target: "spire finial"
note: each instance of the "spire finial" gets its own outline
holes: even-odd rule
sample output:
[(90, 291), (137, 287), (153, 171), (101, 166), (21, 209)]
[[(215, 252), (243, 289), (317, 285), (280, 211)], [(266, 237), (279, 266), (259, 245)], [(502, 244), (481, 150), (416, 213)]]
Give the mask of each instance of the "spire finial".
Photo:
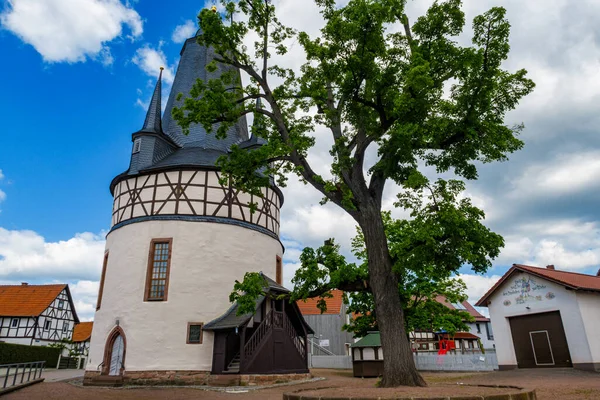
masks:
[(217, 8), (214, 4), (211, 8), (211, 11), (215, 13), (217, 12)]
[(149, 106), (145, 120), (144, 124), (141, 130), (145, 132), (162, 133), (161, 108), (162, 75), (164, 68), (165, 67), (161, 66), (159, 76)]

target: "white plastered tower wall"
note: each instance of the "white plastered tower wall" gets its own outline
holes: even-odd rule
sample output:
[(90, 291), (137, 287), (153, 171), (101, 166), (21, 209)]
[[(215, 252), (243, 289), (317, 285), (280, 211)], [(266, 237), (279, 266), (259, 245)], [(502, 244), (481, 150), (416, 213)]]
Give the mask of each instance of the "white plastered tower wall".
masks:
[[(579, 294), (574, 291), (569, 291), (563, 286), (523, 272), (516, 272), (510, 278), (495, 290), (488, 300), (488, 306), (490, 313), (497, 353), (498, 362), (501, 367), (517, 367), (517, 360), (510, 325), (509, 318), (519, 316), (556, 311), (560, 313), (573, 365), (591, 363), (594, 358), (591, 351), (589, 340), (597, 338), (597, 334), (590, 336), (586, 334), (584, 319), (580, 310), (578, 299)], [(520, 278), (532, 278), (546, 286), (539, 301), (518, 304), (514, 301), (513, 296), (507, 295), (507, 288), (511, 283)], [(555, 297), (549, 298), (544, 295), (550, 291)], [(507, 299), (511, 304), (504, 305)]]
[[(172, 221), (147, 221), (129, 224), (112, 231), (107, 236), (106, 249), (109, 253), (101, 307), (96, 313), (88, 362), (86, 367), (87, 371), (96, 371), (103, 358), (107, 338), (118, 322), (126, 337), (125, 371), (187, 370), (210, 371), (212, 363), (213, 337), (211, 332), (203, 332), (203, 344), (186, 344), (187, 322), (207, 322), (219, 316), (230, 307), (229, 295), (236, 279), (241, 280), (246, 272), (263, 272), (269, 276), (275, 276), (277, 256), (282, 256), (283, 248), (278, 240), (268, 235), (246, 227), (220, 223), (170, 220)], [(144, 295), (150, 242), (156, 238), (173, 238), (168, 293), (168, 299), (164, 301), (144, 301)]]

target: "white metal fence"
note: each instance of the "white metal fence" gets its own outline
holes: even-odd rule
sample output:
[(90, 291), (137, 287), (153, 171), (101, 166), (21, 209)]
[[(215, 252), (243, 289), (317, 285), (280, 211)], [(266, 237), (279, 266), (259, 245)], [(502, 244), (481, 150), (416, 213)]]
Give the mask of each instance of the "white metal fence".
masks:
[[(498, 369), (498, 363), (496, 353), (474, 354), (450, 354), (442, 355), (417, 353), (414, 357), (417, 369), (423, 371), (492, 371)], [(309, 368), (352, 369), (352, 360), (351, 356), (322, 356), (310, 355), (309, 360)]]
[(496, 353), (486, 353), (484, 354), (448, 354), (444, 355), (430, 354), (415, 354), (414, 359), (418, 370), (427, 371), (492, 371), (499, 368)]
[(309, 367), (312, 368), (342, 369), (352, 369), (352, 360), (350, 356), (339, 356), (335, 355), (331, 356), (315, 355), (309, 354)]

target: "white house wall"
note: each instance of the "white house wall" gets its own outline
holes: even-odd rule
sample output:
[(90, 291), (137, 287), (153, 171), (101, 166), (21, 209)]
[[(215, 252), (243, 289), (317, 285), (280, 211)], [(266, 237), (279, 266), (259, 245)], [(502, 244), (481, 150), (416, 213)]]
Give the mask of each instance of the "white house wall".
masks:
[[(148, 221), (126, 225), (113, 231), (107, 236), (106, 249), (109, 253), (101, 307), (95, 314), (90, 352), (86, 370), (96, 371), (103, 358), (105, 344), (108, 336), (118, 322), (126, 337), (125, 371), (170, 370), (196, 370), (209, 371), (212, 365), (213, 333), (204, 331), (202, 344), (186, 344), (187, 322), (208, 322), (224, 313), (231, 305), (228, 298), (236, 279), (242, 280), (246, 272), (263, 272), (274, 279), (276, 274), (276, 256), (282, 256), (282, 247), (279, 241), (265, 234), (246, 228), (233, 225), (205, 222), (173, 221)], [(157, 238), (172, 238), (172, 251), (167, 301), (144, 302), (144, 296), (150, 241)]]
[[(476, 322), (474, 323), (468, 323), (465, 325), (469, 326), (469, 332), (479, 337), (484, 348), (485, 349), (494, 349), (495, 341), (488, 339), (488, 333), (486, 329), (486, 325), (490, 322)], [(480, 333), (477, 332), (477, 323), (480, 327)]]
[[(518, 366), (510, 326), (509, 317), (556, 311), (560, 312), (569, 348), (572, 364), (591, 363), (590, 348), (588, 343), (582, 318), (577, 300), (577, 294), (573, 291), (568, 291), (562, 286), (526, 273), (519, 272), (514, 274), (503, 284), (495, 292), (489, 299), (489, 307), (497, 353), (499, 366), (503, 368), (512, 368)], [(532, 287), (529, 293), (530, 297), (523, 297), (519, 288), (515, 286), (515, 282), (520, 279), (529, 279), (541, 287), (537, 288)], [(597, 337), (597, 330), (595, 335), (590, 338)]]
[(591, 353), (591, 359), (589, 362), (594, 363), (594, 369), (599, 370), (600, 372), (600, 293), (577, 292), (577, 298), (585, 331), (588, 341)]

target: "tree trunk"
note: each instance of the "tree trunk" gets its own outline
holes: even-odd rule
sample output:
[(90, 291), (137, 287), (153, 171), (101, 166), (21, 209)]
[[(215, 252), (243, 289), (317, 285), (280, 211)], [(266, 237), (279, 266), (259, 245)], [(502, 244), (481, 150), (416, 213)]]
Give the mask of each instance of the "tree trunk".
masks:
[(404, 316), (398, 292), (398, 278), (394, 273), (380, 210), (375, 205), (371, 205), (363, 210), (363, 220), (360, 224), (365, 240), (370, 278), (369, 282), (373, 292), (378, 326), (380, 331), (384, 365), (384, 373), (381, 383), (381, 387), (410, 386), (426, 386), (425, 382), (416, 369), (410, 344), (405, 327)]

